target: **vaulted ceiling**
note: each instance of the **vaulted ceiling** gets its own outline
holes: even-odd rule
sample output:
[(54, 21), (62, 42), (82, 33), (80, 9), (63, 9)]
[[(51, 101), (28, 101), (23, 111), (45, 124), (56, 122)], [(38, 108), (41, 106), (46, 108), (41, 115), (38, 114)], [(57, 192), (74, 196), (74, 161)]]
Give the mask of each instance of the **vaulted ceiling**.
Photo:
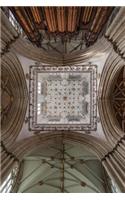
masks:
[[(29, 66), (35, 65), (39, 68), (39, 63), (33, 57), (35, 53), (39, 55), (38, 58), (44, 63), (44, 54), (39, 54), (39, 52), (43, 47), (42, 42), (46, 37), (48, 41), (54, 38), (55, 42), (58, 36), (61, 42), (70, 41), (70, 39), (74, 38), (79, 39), (79, 43), (81, 46), (81, 40), (85, 42), (86, 47), (92, 45), (105, 31), (105, 26), (108, 26), (111, 21), (113, 8), (105, 7), (92, 8), (88, 7), (84, 8), (76, 7), (61, 7), (63, 8), (51, 7), (40, 8), (34, 7), (29, 8), (23, 7), (14, 7), (10, 9), (21, 26), (24, 30), (23, 34), (18, 37), (18, 33), (9, 24), (4, 15), (2, 24), (3, 28), (2, 36), (3, 48), (4, 52), (2, 56), (3, 63), (2, 88), (3, 92), (2, 105), (2, 111), (10, 106), (11, 100), (15, 110), (13, 119), (7, 109), (8, 117), (7, 124), (11, 123), (13, 127), (6, 126), (6, 130), (3, 131), (2, 138), (4, 145), (8, 146), (11, 151), (16, 153), (9, 155), (11, 159), (17, 154), (21, 155), (23, 150), (16, 141), (20, 141), (24, 144), (26, 140), (26, 150), (33, 145), (36, 147), (35, 138), (37, 137), (42, 144), (43, 140), (40, 138), (44, 135), (52, 140), (51, 133), (31, 132), (28, 128), (28, 122), (30, 118), (28, 105), (27, 104), (28, 95), (31, 91), (29, 85)], [(112, 163), (114, 163), (113, 170), (122, 170), (118, 174), (124, 186), (124, 175), (122, 169), (123, 165), (118, 165), (117, 161), (122, 164), (121, 160), (124, 161), (121, 155), (120, 159), (115, 158), (114, 145), (110, 145), (110, 140), (106, 140), (105, 135), (102, 129), (101, 122), (105, 125), (106, 129), (112, 134), (113, 142), (117, 142), (112, 132), (106, 123), (112, 115), (106, 115), (107, 119), (100, 114), (104, 112), (105, 113), (100, 107), (100, 113), (97, 110), (98, 118), (97, 131), (89, 132), (75, 132), (74, 142), (78, 138), (78, 134), (83, 134), (86, 139), (82, 145), (74, 144), (72, 141), (71, 133), (62, 131), (62, 135), (66, 134), (70, 139), (65, 141), (61, 140), (57, 140), (51, 144), (46, 143), (44, 147), (42, 146), (35, 151), (30, 152), (29, 155), (22, 157), (24, 164), (23, 175), (20, 181), (20, 186), (18, 192), (92, 192), (106, 192), (111, 189), (106, 187), (109, 185), (105, 179), (105, 172), (100, 162), (94, 153), (90, 152), (92, 144), (97, 151), (98, 147), (101, 155), (102, 162), (107, 163), (106, 157)], [(111, 92), (111, 101), (109, 104), (113, 102), (115, 113), (120, 125), (124, 131), (125, 103), (125, 95), (124, 91), (125, 86), (124, 82), (125, 70), (123, 69), (115, 80), (113, 75), (114, 86)], [(105, 43), (101, 42), (95, 51), (100, 52), (100, 58), (88, 60), (89, 64), (88, 68), (90, 68), (90, 61), (98, 63), (97, 83), (101, 83), (103, 65), (105, 60), (108, 64), (106, 65), (107, 70), (115, 68), (112, 64), (116, 63), (116, 67), (122, 65), (121, 57), (117, 54), (116, 54), (114, 46), (109, 48), (109, 57), (107, 54), (102, 56), (103, 52), (99, 47), (103, 48), (109, 44), (106, 38), (102, 38)], [(115, 31), (111, 34), (116, 38), (114, 39), (109, 35), (114, 42), (117, 37), (123, 36), (124, 32), (115, 35)], [(28, 46), (26, 34), (28, 36), (29, 40), (40, 48), (35, 47), (31, 44)], [(21, 153), (14, 149), (12, 144), (16, 144), (21, 150)], [(26, 46), (26, 56), (24, 57), (18, 52), (24, 52)], [(122, 45), (117, 46), (122, 50), (121, 46), (124, 48), (124, 43), (117, 41)], [(3, 146), (5, 157), (8, 153)], [(84, 52), (80, 59), (84, 62)], [(83, 147), (85, 143), (89, 144), (88, 148)], [(100, 101), (106, 102), (105, 96)], [(104, 149), (99, 147), (104, 143)], [(116, 56), (118, 56), (118, 62), (115, 61)], [(124, 150), (124, 146), (122, 145), (120, 150)], [(9, 161), (8, 156), (4, 164)], [(73, 57), (69, 57), (73, 66), (72, 59)], [(31, 53), (30, 59), (27, 59), (30, 53)], [(94, 139), (97, 139), (97, 143), (94, 143)], [(107, 77), (109, 78), (108, 73), (105, 72)], [(36, 50), (34, 54), (32, 48)], [(13, 54), (12, 52), (16, 52), (18, 54)], [(12, 91), (10, 93), (8, 96), (8, 91)], [(93, 133), (92, 137), (88, 135)], [(80, 63), (78, 59), (76, 63)], [(53, 60), (53, 64), (55, 67), (55, 63)], [(104, 111), (106, 107), (104, 103)], [(36, 137), (32, 137), (33, 133)], [(102, 116), (103, 120), (99, 117)], [(77, 32), (79, 37), (77, 38)], [(101, 136), (101, 130), (103, 134)], [(122, 25), (123, 21), (120, 22)], [(118, 134), (118, 139), (120, 134)]]
[(24, 161), (23, 170), (23, 175), (20, 181), (20, 186), (18, 191), (23, 193), (28, 192), (32, 193), (51, 192), (61, 192), (65, 193), (76, 192), (106, 192), (111, 191), (108, 182), (107, 176), (101, 164), (98, 159), (90, 150), (79, 144), (66, 141), (62, 138), (51, 142), (51, 144), (42, 146), (25, 157)]
[(28, 36), (29, 40), (35, 44), (39, 47), (41, 47), (42, 43), (42, 42), (45, 38), (49, 41), (54, 38), (56, 41), (58, 36), (63, 44), (65, 41), (69, 41), (73, 38), (77, 39), (78, 36), (81, 32), (80, 39), (80, 40), (85, 42), (85, 44), (87, 47), (95, 43), (95, 42), (98, 38), (100, 36), (105, 32), (105, 28), (114, 8), (112, 7), (10, 7), (9, 9), (11, 10), (14, 16), (19, 23), (22, 28), (27, 36)]

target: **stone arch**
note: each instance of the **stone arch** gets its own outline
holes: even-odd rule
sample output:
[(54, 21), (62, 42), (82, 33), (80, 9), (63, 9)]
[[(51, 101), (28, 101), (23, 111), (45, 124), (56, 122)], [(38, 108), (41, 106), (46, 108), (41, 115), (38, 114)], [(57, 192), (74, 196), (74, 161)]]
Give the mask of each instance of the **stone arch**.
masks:
[(2, 80), (2, 102), (3, 106), (2, 115), (2, 125), (1, 127), (2, 131), (1, 138), (5, 146), (10, 146), (14, 141), (18, 135), (20, 131), (24, 121), (25, 115), (27, 108), (28, 97), (26, 81), (22, 67), (17, 57), (14, 53), (9, 52), (2, 56), (1, 68), (2, 68), (1, 78)]
[(33, 148), (34, 147), (42, 145), (44, 143), (48, 143), (46, 142), (50, 141), (55, 138), (62, 137), (62, 134), (65, 139), (83, 144), (84, 145), (91, 149), (102, 163), (108, 174), (116, 183), (121, 190), (122, 191), (124, 191), (124, 185), (123, 187), (124, 182), (123, 181), (124, 177), (121, 178), (121, 177), (118, 173), (114, 175), (115, 171), (116, 173), (118, 169), (119, 170), (118, 166), (115, 165), (113, 161), (108, 158), (108, 152), (112, 151), (111, 150), (111, 147), (105, 143), (91, 136), (87, 136), (79, 133), (47, 133), (43, 135), (41, 135), (33, 136), (29, 138), (25, 139), (14, 144), (14, 146), (9, 149), (9, 153), (10, 151), (12, 156), (8, 158), (7, 162), (8, 162), (7, 166), (3, 169), (2, 176), (2, 180), (5, 180), (6, 176), (7, 176), (8, 172), (13, 165), (16, 159), (17, 160), (20, 162), (22, 161), (24, 156), (30, 152)]
[(120, 128), (118, 124), (116, 119), (113, 114), (114, 113), (112, 109), (111, 102), (112, 86), (116, 77), (125, 64), (124, 60), (122, 60), (113, 50), (112, 52), (107, 59), (103, 70), (100, 82), (99, 91), (99, 101), (98, 103), (100, 116), (103, 128), (107, 139), (113, 146), (116, 145), (118, 140), (120, 140), (120, 138), (124, 136), (124, 133)]

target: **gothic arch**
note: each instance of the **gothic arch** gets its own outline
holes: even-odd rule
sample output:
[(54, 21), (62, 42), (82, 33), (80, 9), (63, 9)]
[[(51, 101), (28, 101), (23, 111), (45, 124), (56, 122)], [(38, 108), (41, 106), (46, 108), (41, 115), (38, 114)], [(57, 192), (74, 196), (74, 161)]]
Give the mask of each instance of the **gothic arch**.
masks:
[[(116, 159), (114, 163), (114, 161), (112, 157), (110, 159), (109, 156), (110, 156), (108, 152), (110, 152), (111, 148), (110, 146), (91, 136), (90, 137), (77, 133), (67, 133), (69, 134), (63, 133), (63, 138), (65, 138), (67, 140), (77, 142), (82, 144), (86, 146), (90, 149), (92, 149), (92, 150), (102, 163), (102, 164), (111, 178), (113, 179), (121, 190), (122, 191), (124, 191), (124, 172), (123, 172), (121, 167), (116, 164)], [(24, 156), (34, 148), (38, 147), (43, 144), (48, 142), (55, 138), (59, 138), (62, 137), (62, 133), (47, 133), (43, 135), (34, 136), (30, 138), (25, 139), (19, 142), (15, 143), (16, 144), (7, 151), (9, 151), (8, 154), (10, 154), (7, 158), (6, 162), (4, 161), (5, 166), (2, 171), (2, 180), (5, 180), (15, 161), (21, 162)], [(5, 154), (5, 150), (3, 155), (2, 153), (2, 158), (4, 159)], [(120, 169), (120, 175), (118, 172)]]
[(28, 97), (26, 82), (23, 70), (21, 65), (17, 57), (14, 53), (9, 52), (2, 56), (2, 64), (1, 62), (2, 67), (2, 71), (1, 75), (2, 81), (2, 108), (2, 116), (1, 122), (2, 120), (2, 125), (1, 127), (2, 131), (1, 138), (4, 145), (8, 146), (13, 143), (14, 139), (15, 140), (19, 133), (23, 124), (26, 111), (27, 107)]
[(119, 73), (122, 68), (123, 68), (125, 63), (124, 62), (113, 50), (112, 52), (107, 59), (102, 74), (100, 82), (99, 93), (99, 104), (98, 102), (99, 108), (100, 116), (104, 131), (105, 134), (108, 140), (113, 146), (116, 145), (117, 141), (121, 139), (120, 138), (124, 136), (124, 133), (122, 129), (120, 129), (115, 117), (114, 118), (113, 111), (111, 105), (112, 86), (114, 84), (115, 78)]

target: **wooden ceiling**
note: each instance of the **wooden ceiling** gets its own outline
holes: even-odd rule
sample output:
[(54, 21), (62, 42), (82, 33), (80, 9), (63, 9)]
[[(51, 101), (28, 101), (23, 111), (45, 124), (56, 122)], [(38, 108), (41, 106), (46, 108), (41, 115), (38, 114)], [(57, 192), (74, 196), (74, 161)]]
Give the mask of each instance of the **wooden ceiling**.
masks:
[(44, 39), (41, 33), (42, 30), (45, 30), (47, 36), (50, 41), (51, 37), (56, 37), (58, 34), (63, 40), (67, 34), (68, 35), (68, 39), (79, 33), (79, 31), (83, 31), (83, 38), (80, 38), (85, 40), (86, 46), (89, 46), (93, 44), (97, 39), (99, 35), (99, 34), (103, 32), (106, 24), (113, 10), (113, 7), (9, 7), (9, 8), (23, 29), (26, 35), (28, 36), (29, 40), (38, 46), (42, 45), (40, 41)]

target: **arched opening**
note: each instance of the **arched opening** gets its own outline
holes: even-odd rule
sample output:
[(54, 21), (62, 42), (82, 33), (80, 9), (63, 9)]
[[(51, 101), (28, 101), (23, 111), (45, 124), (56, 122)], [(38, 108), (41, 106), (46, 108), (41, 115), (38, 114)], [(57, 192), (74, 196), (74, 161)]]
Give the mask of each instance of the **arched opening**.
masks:
[[(104, 131), (105, 134), (109, 142), (114, 146), (115, 146), (120, 139), (120, 138), (124, 136), (124, 130), (122, 127), (117, 120), (118, 115), (115, 114), (116, 112), (114, 108), (118, 107), (118, 109), (119, 114), (122, 115), (122, 119), (125, 120), (124, 119), (124, 104), (123, 102), (122, 104), (122, 99), (124, 103), (124, 82), (123, 80), (124, 72), (123, 74), (124, 68), (124, 60), (119, 57), (114, 51), (112, 51), (106, 61), (102, 74), (100, 82), (99, 93), (99, 99), (98, 103), (100, 116), (101, 121)], [(118, 106), (120, 98), (121, 100), (122, 110), (122, 114), (120, 112)], [(117, 96), (117, 91), (118, 93), (118, 99)], [(123, 123), (121, 119), (121, 121), (120, 123)], [(120, 84), (120, 88), (119, 86), (118, 84)], [(119, 80), (117, 79), (120, 78)]]
[(23, 70), (21, 65), (17, 57), (14, 53), (8, 52), (7, 54), (2, 56), (1, 69), (1, 80), (2, 78), (1, 85), (2, 90), (1, 95), (1, 102), (2, 106), (1, 115), (1, 130), (2, 134), (1, 135), (4, 145), (8, 146), (13, 143), (16, 138), (18, 135), (22, 127), (26, 112), (28, 99), (27, 89), (26, 82)]
[[(115, 179), (110, 178), (111, 176), (110, 171), (106, 172), (102, 164), (101, 159), (105, 153), (105, 149), (104, 144), (100, 142), (100, 145), (95, 139), (90, 137), (90, 141), (88, 138), (82, 136), (82, 134), (71, 133), (65, 134), (60, 133), (56, 134), (51, 134), (47, 133), (46, 136), (38, 135), (15, 145), (13, 148), (13, 153), (17, 155), (20, 160), (21, 164), (23, 161), (23, 166), (20, 168), (22, 175), (17, 178), (18, 188), (16, 184), (12, 191), (17, 192), (45, 192), (95, 192), (115, 192), (119, 190), (116, 185)], [(115, 190), (111, 182), (115, 183)]]
[[(10, 192), (33, 193), (63, 192), (67, 193), (78, 192), (84, 193), (97, 192), (95, 193), (104, 192), (113, 192), (114, 188), (111, 183), (111, 179), (109, 177), (102, 164), (100, 159), (102, 148), (99, 144), (101, 150), (97, 150), (94, 146), (91, 149), (91, 139), (89, 142), (88, 139), (82, 138), (81, 134), (79, 134), (79, 139), (77, 134), (69, 134), (69, 136), (62, 134), (54, 134), (51, 138), (43, 137), (43, 142), (41, 136), (37, 136), (32, 138), (32, 142), (27, 140), (27, 143), (22, 143), (13, 149), (18, 152), (18, 158), (20, 156), (20, 162), (24, 164), (20, 167), (21, 175), (17, 176), (15, 180), (15, 184)], [(19, 153), (19, 152), (21, 147), (24, 151)], [(5, 181), (8, 180), (8, 176)]]

